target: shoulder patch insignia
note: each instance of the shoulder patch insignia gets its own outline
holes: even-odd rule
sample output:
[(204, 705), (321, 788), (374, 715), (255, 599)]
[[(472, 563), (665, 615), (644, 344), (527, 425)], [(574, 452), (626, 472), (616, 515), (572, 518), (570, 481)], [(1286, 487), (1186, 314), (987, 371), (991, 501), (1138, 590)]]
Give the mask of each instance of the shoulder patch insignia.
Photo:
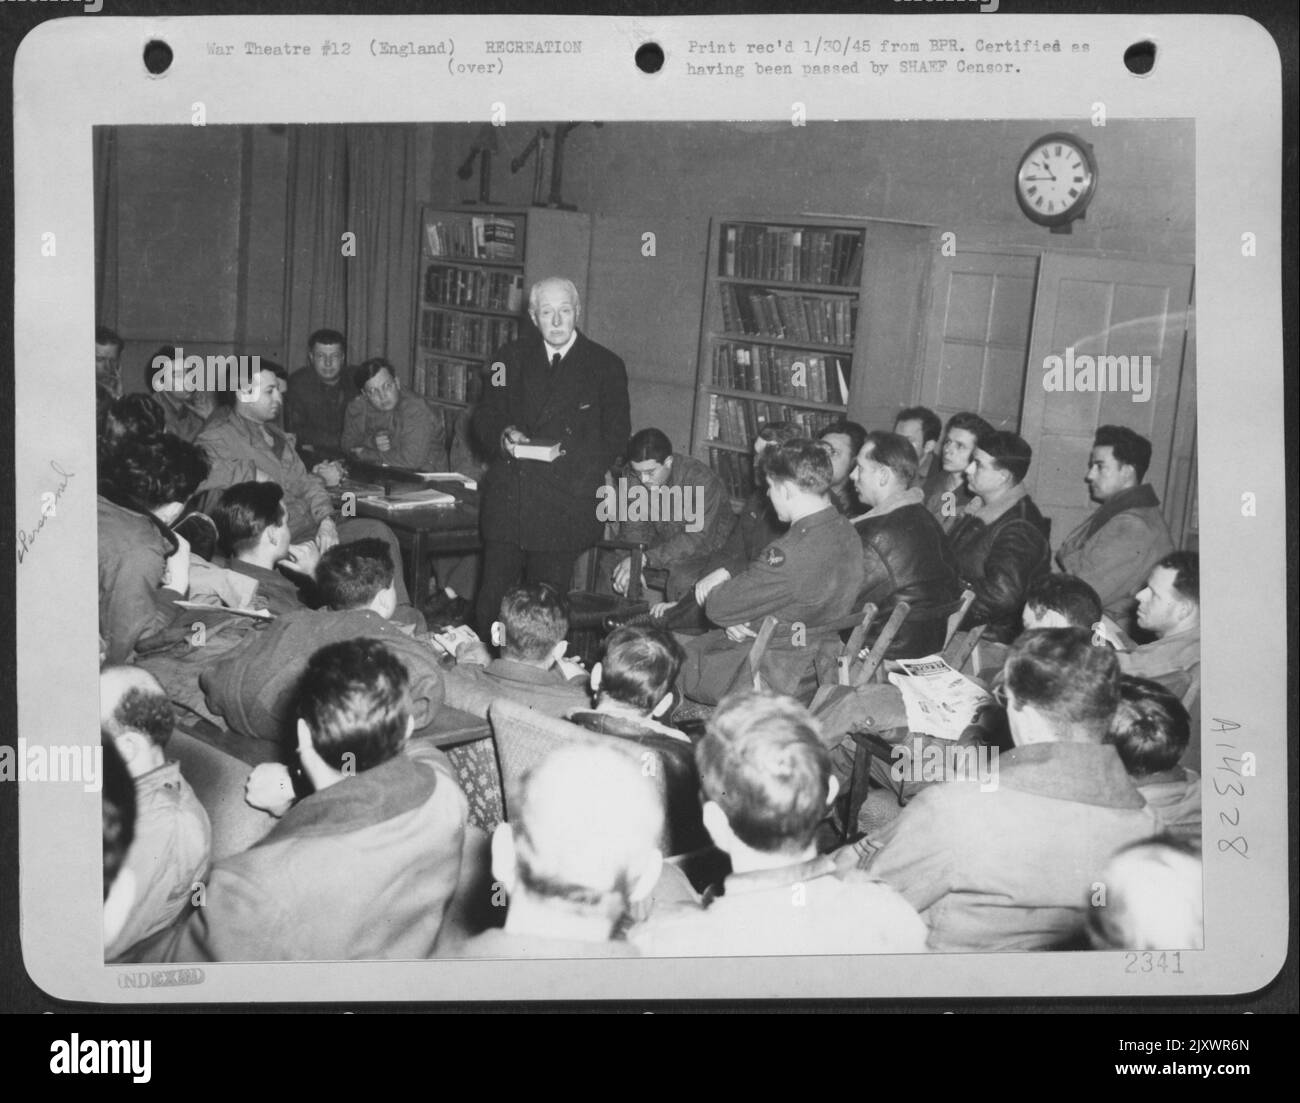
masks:
[(765, 564), (771, 567), (781, 566), (785, 561), (785, 556), (783, 551), (775, 545), (770, 545), (762, 554), (762, 558)]

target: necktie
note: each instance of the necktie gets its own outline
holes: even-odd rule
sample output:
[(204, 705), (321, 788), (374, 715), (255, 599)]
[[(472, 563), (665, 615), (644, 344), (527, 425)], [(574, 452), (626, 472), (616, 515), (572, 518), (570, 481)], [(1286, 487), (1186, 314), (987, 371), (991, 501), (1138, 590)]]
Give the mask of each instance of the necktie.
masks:
[(558, 353), (553, 353), (551, 360), (551, 369), (552, 373), (557, 372), (561, 361), (561, 355)]

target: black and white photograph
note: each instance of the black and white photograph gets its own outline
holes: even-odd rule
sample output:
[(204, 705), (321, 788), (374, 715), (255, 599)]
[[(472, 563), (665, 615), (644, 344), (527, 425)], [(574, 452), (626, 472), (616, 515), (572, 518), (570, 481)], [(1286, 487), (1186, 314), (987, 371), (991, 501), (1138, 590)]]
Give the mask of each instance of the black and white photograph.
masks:
[[(599, 20), (197, 19), (130, 40), (151, 80), (55, 139), (80, 177), (75, 227), (46, 222), (52, 168), (23, 158), (41, 114), (18, 115), (18, 221), (51, 251), (19, 261), (17, 338), (19, 718), (24, 959), (66, 998), (123, 1001), (550, 998), (954, 995), (1205, 993), (1259, 988), (1282, 966), (1287, 930), (1285, 506), (1276, 181), (1223, 206), (1250, 154), (1277, 168), (1277, 102), (1249, 122), (1199, 96), (1175, 48), (1203, 49), (1212, 24), (1169, 23), (1163, 48), (1185, 95), (1139, 83), (1157, 49), (1123, 51), (1131, 28), (1080, 20), (770, 17), (672, 21), (638, 64), (672, 94), (602, 98), (599, 56), (615, 29)], [(67, 349), (70, 418), (54, 427), (21, 362), (49, 342)], [(75, 265), (77, 295), (49, 296), (54, 264)], [(1213, 32), (1262, 53), (1260, 38), (1230, 20)], [(535, 74), (564, 66), (553, 94), (528, 93)], [(1251, 915), (1253, 955), (1225, 914)], [(425, 87), (426, 112), (396, 92)]]

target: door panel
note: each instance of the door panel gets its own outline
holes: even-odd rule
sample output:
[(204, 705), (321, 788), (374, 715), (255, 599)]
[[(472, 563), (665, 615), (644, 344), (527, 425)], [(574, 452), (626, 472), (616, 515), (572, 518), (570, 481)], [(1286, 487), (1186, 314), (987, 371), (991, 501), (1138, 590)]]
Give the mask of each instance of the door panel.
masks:
[(1014, 428), (1019, 424), (1025, 360), (1031, 325), (1037, 257), (983, 252), (961, 252), (957, 256), (936, 261), (932, 290), (933, 307), (927, 329), (925, 362), (916, 401), (933, 409), (944, 420), (958, 411), (973, 410), (1000, 428)]
[[(1020, 432), (1035, 451), (1026, 484), (1042, 511), (1053, 520), (1052, 537), (1054, 547), (1095, 508), (1083, 481), (1095, 428), (1102, 424), (1126, 425), (1150, 440), (1154, 453), (1146, 479), (1163, 499), (1167, 478), (1174, 464), (1174, 423), (1177, 412), (1193, 266), (1052, 254), (1045, 254), (1040, 268), (1030, 343)], [(1136, 357), (1143, 370), (1130, 377), (1119, 367), (1095, 374), (1091, 390), (1046, 390), (1048, 357), (1060, 357), (1071, 381), (1079, 379), (1079, 357)], [(1127, 383), (1125, 391), (1108, 388)]]

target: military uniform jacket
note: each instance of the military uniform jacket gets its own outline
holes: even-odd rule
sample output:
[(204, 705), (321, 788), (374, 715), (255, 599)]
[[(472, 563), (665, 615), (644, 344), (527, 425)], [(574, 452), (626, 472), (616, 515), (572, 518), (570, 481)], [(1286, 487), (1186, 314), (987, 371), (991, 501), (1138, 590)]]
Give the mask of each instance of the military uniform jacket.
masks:
[[(548, 348), (538, 332), (505, 346), (487, 370), (483, 398), (474, 418), (475, 433), (492, 462), (481, 483), (481, 527), (484, 540), (499, 541), (538, 551), (568, 551), (587, 547), (603, 536), (603, 526), (597, 517), (597, 491), (631, 434), (626, 369), (619, 356), (579, 334), (557, 370), (550, 369)], [(531, 438), (558, 440), (564, 453), (552, 463), (514, 459), (501, 450), (501, 434), (512, 425)], [(500, 385), (495, 385), (498, 363), (505, 371)]]
[[(817, 630), (853, 612), (865, 578), (861, 542), (852, 524), (831, 505), (798, 521), (760, 553), (747, 570), (715, 588), (706, 598), (705, 611), (712, 623), (725, 627), (745, 623), (757, 630), (762, 617), (773, 614), (780, 622), (765, 654), (762, 673), (770, 689), (807, 699), (815, 686), (814, 663), (817, 642), (827, 633)], [(682, 689), (694, 700), (712, 704), (731, 689), (749, 652), (750, 642), (733, 643), (721, 631), (683, 640), (688, 657), (682, 673)], [(797, 636), (792, 634), (794, 624), (803, 627)]]

